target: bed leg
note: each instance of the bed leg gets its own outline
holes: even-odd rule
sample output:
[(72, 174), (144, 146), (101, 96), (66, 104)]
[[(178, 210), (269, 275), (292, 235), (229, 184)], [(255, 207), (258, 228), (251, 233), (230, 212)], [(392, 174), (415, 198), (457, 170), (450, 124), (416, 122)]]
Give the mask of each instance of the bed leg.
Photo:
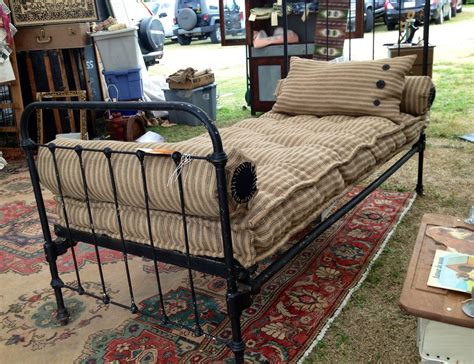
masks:
[(244, 310), (250, 307), (252, 299), (251, 298), (250, 290), (245, 289), (241, 290), (237, 290), (237, 286), (235, 282), (228, 287), (227, 300), (227, 306), (232, 332), (232, 340), (229, 345), (230, 348), (234, 354), (235, 362), (238, 363), (244, 363), (245, 344), (242, 337), (241, 322), (241, 315)]
[(228, 307), (230, 319), (231, 328), (232, 332), (232, 340), (229, 345), (229, 346), (232, 351), (234, 355), (235, 361), (236, 364), (243, 364), (244, 360), (245, 344), (242, 337), (241, 326), (240, 317), (241, 319), (241, 313), (238, 307), (231, 307), (232, 303), (228, 301)]
[(422, 196), (424, 188), (423, 187), (423, 170), (424, 158), (424, 154), (426, 143), (426, 137), (424, 133), (422, 133), (418, 142), (419, 146), (418, 167), (418, 176), (417, 180), (416, 191), (419, 196)]
[(62, 280), (60, 279), (56, 262), (57, 256), (58, 256), (55, 245), (52, 241), (47, 241), (44, 245), (44, 249), (45, 253), (49, 266), (52, 280), (51, 281), (51, 286), (54, 290), (57, 306), (57, 312), (56, 317), (61, 325), (67, 325), (69, 318), (69, 314), (65, 306), (62, 291), (64, 284)]

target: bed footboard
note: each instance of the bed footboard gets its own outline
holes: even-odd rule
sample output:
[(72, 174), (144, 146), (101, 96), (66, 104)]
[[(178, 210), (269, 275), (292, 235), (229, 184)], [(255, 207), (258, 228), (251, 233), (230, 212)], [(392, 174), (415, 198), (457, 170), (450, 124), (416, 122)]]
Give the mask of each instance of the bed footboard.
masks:
[[(21, 121), (22, 140), (21, 145), (26, 154), (44, 238), (44, 248), (52, 279), (50, 284), (54, 290), (57, 304), (57, 318), (61, 324), (67, 324), (69, 315), (63, 299), (62, 288), (69, 288), (86, 295), (101, 299), (106, 304), (113, 304), (127, 308), (134, 314), (137, 310), (127, 255), (131, 254), (149, 258), (153, 260), (160, 305), (158, 321), (164, 324), (188, 329), (198, 336), (210, 334), (204, 332), (201, 325), (193, 279), (193, 270), (212, 274), (226, 279), (227, 285), (226, 299), (233, 339), (224, 342), (234, 353), (236, 362), (242, 362), (245, 348), (241, 333), (240, 318), (242, 311), (250, 306), (250, 289), (238, 287), (238, 280), (247, 279), (248, 272), (234, 259), (225, 169), (228, 158), (224, 151), (219, 133), (214, 123), (202, 110), (191, 104), (174, 102), (118, 102), (114, 103), (100, 102), (34, 102), (25, 108)], [(151, 110), (180, 110), (197, 117), (206, 128), (212, 143), (213, 150), (211, 154), (203, 156), (187, 156), (187, 158), (204, 160), (212, 164), (215, 169), (224, 259), (212, 259), (191, 255), (189, 245), (186, 208), (181, 169), (182, 156), (179, 152), (152, 154), (139, 150), (135, 152), (114, 151), (110, 148), (98, 149), (86, 148), (79, 145), (72, 147), (59, 146), (52, 143), (46, 144), (38, 144), (31, 139), (29, 133), (29, 121), (32, 114), (40, 109), (79, 110), (89, 110), (93, 111), (134, 109), (146, 111)], [(171, 158), (176, 166), (176, 179), (178, 186), (183, 232), (185, 239), (185, 252), (168, 251), (155, 247), (150, 216), (149, 191), (144, 163), (147, 158)], [(140, 166), (144, 203), (146, 214), (149, 245), (132, 242), (125, 239), (118, 199), (116, 177), (112, 160), (115, 154), (128, 154), (136, 158)], [(114, 200), (119, 239), (115, 239), (101, 234), (96, 231), (92, 212), (88, 181), (86, 177), (84, 158), (85, 153), (101, 153), (107, 161), (110, 185)], [(159, 261), (187, 268), (195, 323), (191, 326), (170, 320), (167, 314), (161, 286), (161, 280), (158, 265)], [(56, 159), (57, 151), (65, 149), (75, 153), (80, 170), (84, 201), (87, 207), (90, 232), (79, 231), (70, 227), (63, 190), (61, 172)], [(39, 176), (34, 155), (40, 148), (45, 148), (51, 153), (63, 225), (54, 227), (58, 238), (53, 240), (41, 189)], [(130, 301), (129, 305), (114, 301), (107, 292), (106, 281), (100, 258), (99, 247), (105, 247), (122, 252), (123, 263), (127, 279)], [(85, 242), (94, 246), (102, 293), (86, 292), (82, 285), (75, 253), (76, 242)], [(60, 278), (56, 262), (58, 256), (65, 254), (69, 249), (75, 266), (76, 280), (75, 286), (67, 286)]]

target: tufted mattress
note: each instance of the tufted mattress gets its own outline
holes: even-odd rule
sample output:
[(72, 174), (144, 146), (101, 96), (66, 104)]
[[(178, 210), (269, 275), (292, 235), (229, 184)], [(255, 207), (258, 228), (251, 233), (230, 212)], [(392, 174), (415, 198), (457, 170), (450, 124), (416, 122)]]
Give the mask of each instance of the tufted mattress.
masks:
[[(292, 116), (270, 112), (258, 118), (247, 119), (221, 131), (224, 148), (229, 153), (228, 179), (232, 181), (232, 172), (246, 160), (256, 167), (257, 191), (246, 201), (231, 202), (231, 216), (234, 256), (243, 266), (248, 267), (274, 253), (283, 246), (289, 237), (305, 227), (351, 185), (403, 149), (412, 146), (426, 125), (427, 117), (404, 114), (395, 122), (379, 116), (332, 116), (318, 117), (306, 115)], [(191, 254), (223, 258), (221, 234), (213, 168), (207, 161), (194, 160), (182, 170), (186, 188), (187, 219)], [(184, 251), (184, 237), (181, 218), (176, 203), (177, 189), (175, 183), (166, 184), (174, 166), (151, 165), (147, 166), (147, 176), (162, 176), (149, 185), (149, 189), (158, 191), (152, 203), (151, 217), (154, 244), (164, 249)], [(119, 184), (120, 213), (126, 240), (148, 244), (148, 234), (138, 160), (132, 162), (121, 155), (114, 156), (113, 162)], [(88, 162), (84, 151), (85, 168), (92, 166), (89, 183), (92, 210), (96, 232), (119, 238), (116, 210), (110, 193), (108, 171), (105, 164), (99, 165)], [(63, 172), (65, 203), (71, 228), (90, 232), (87, 210), (80, 184), (76, 183), (79, 178), (79, 165), (67, 156), (67, 152), (57, 150), (59, 170)], [(205, 155), (213, 150), (207, 134), (183, 142), (159, 144), (159, 147), (197, 155)], [(54, 193), (58, 193), (50, 153), (42, 147), (37, 162), (41, 182)], [(56, 140), (57, 145), (77, 145), (134, 151), (138, 147), (135, 143)], [(63, 212), (58, 207), (60, 218), (64, 224)]]

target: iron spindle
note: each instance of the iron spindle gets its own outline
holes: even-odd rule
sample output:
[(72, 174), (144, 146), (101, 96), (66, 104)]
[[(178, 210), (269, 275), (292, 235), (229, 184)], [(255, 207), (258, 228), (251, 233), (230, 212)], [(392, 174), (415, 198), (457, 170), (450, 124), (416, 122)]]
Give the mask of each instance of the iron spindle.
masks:
[(84, 294), (84, 289), (82, 286), (74, 247), (71, 236), (69, 221), (63, 193), (62, 188), (61, 180), (58, 167), (56, 153), (56, 145), (53, 143), (48, 144), (48, 148), (51, 153), (55, 172), (56, 179), (62, 210), (64, 216), (64, 220), (66, 227), (66, 235), (69, 247), (71, 251), (72, 256), (75, 270), (78, 289), (79, 294)]
[(372, 24), (372, 60), (376, 59), (375, 58), (375, 8), (376, 10), (375, 4), (375, 0), (373, 0), (372, 5), (373, 5), (372, 10), (372, 15), (373, 19)]
[(157, 259), (152, 231), (149, 201), (149, 197), (145, 167), (144, 163), (145, 153), (139, 149), (136, 153), (138, 159), (140, 163), (141, 171), (143, 186), (145, 207), (146, 211), (147, 225), (150, 244), (153, 248), (152, 250), (154, 266), (155, 273), (159, 295), (160, 303), (161, 314), (163, 322), (166, 323), (168, 319), (165, 309), (163, 294), (158, 266), (158, 259)]
[(99, 273), (103, 292), (102, 301), (106, 304), (110, 303), (110, 298), (107, 293), (105, 283), (101, 262), (98, 246), (97, 240), (97, 236), (95, 230), (93, 218), (91, 209), (87, 182), (82, 155), (83, 149), (79, 144), (74, 149), (78, 157), (83, 185), (84, 191), (84, 195), (88, 213), (89, 223), (93, 239), (96, 256)]
[(194, 285), (190, 257), (189, 240), (188, 236), (186, 216), (185, 207), (184, 192), (182, 178), (182, 170), (181, 159), (182, 155), (178, 152), (172, 153), (172, 157), (176, 165), (177, 178), (178, 184), (179, 193), (183, 225), (187, 263), (188, 274), (189, 278), (193, 304), (195, 319), (195, 326), (196, 324), (195, 333), (197, 336), (201, 336), (203, 332), (199, 322), (199, 316)]
[(104, 148), (103, 152), (107, 160), (108, 168), (111, 181), (111, 185), (113, 194), (117, 221), (119, 229), (119, 233), (122, 244), (122, 254), (126, 272), (127, 279), (131, 302), (130, 310), (133, 314), (138, 312), (138, 307), (136, 306), (133, 291), (128, 261), (128, 256), (124, 238), (122, 222), (120, 212), (120, 208), (118, 202), (118, 198), (116, 184), (113, 169), (111, 157), (112, 157), (112, 149), (108, 148)]

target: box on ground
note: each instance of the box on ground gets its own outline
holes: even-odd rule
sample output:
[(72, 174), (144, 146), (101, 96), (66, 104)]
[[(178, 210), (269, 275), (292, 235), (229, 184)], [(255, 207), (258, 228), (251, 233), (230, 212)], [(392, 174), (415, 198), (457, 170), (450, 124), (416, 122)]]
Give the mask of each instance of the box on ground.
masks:
[(102, 31), (91, 34), (97, 46), (102, 62), (103, 66), (106, 71), (116, 71), (128, 69), (144, 68), (144, 63), (142, 53), (139, 46), (138, 39), (137, 28), (135, 27), (112, 31)]
[(205, 73), (207, 74), (200, 75), (196, 77), (194, 77), (188, 80), (184, 83), (179, 83), (172, 80), (168, 80), (169, 87), (170, 89), (175, 90), (189, 90), (193, 89), (214, 83), (215, 79), (214, 74), (212, 73)]
[(134, 100), (143, 98), (143, 81), (141, 75), (141, 68), (135, 68), (133, 69), (110, 71), (103, 71), (104, 77), (106, 81), (110, 98), (125, 101), (130, 100)]
[[(399, 49), (398, 45), (393, 45), (388, 47), (388, 54), (390, 58), (393, 58), (399, 56), (416, 55), (417, 57), (414, 63), (412, 68), (409, 72), (409, 75), (414, 76), (423, 76), (423, 46), (415, 45), (401, 46)], [(429, 46), (428, 49), (427, 74), (428, 76), (432, 77), (433, 61), (434, 46)]]
[[(211, 84), (206, 86), (190, 90), (176, 90), (164, 89), (166, 101), (186, 102), (194, 105), (200, 108), (214, 121), (216, 120), (216, 84)], [(169, 118), (171, 122), (195, 126), (202, 124), (199, 119), (192, 115), (182, 111), (169, 111)]]

